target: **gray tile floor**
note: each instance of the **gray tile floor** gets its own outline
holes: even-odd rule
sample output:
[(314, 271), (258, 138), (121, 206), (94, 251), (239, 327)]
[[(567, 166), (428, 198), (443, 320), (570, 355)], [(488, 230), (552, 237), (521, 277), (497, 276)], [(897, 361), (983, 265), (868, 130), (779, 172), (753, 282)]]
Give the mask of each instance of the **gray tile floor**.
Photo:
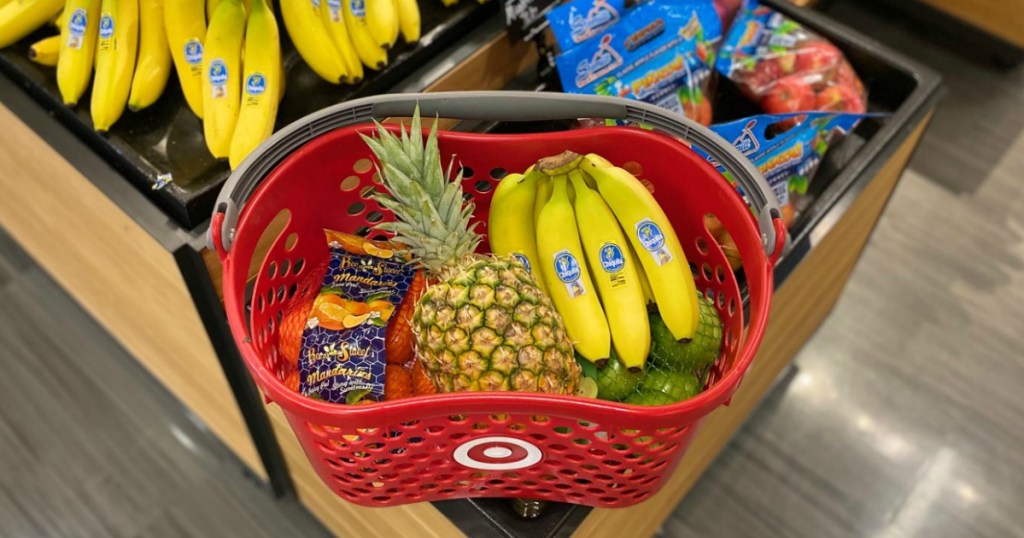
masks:
[[(665, 525), (664, 536), (950, 537), (1024, 535), (1024, 434), (1017, 425), (1024, 410), (1024, 324), (1024, 219), (1017, 211), (1024, 199), (1024, 69), (998, 71), (907, 33), (904, 23), (874, 18), (840, 4), (835, 14), (944, 72), (950, 91), (834, 313), (798, 358), (799, 374), (763, 405)], [(320, 536), (326, 533), (299, 505), (274, 502), (262, 486), (242, 475), (236, 461), (0, 231), (0, 470), (0, 536)]]

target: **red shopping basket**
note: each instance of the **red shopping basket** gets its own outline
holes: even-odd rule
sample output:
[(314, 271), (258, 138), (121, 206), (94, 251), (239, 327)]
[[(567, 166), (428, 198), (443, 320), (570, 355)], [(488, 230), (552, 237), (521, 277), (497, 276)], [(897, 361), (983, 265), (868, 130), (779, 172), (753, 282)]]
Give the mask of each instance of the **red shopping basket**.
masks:
[[(772, 291), (772, 265), (783, 247), (784, 227), (764, 179), (736, 150), (703, 127), (654, 107), (621, 99), (513, 92), (460, 92), (439, 94), (380, 96), (336, 105), (287, 127), (258, 149), (227, 181), (213, 216), (209, 240), (222, 257), (224, 299), (230, 326), (248, 369), (267, 398), (281, 407), (317, 474), (338, 495), (359, 505), (384, 506), (467, 497), (518, 497), (606, 507), (628, 507), (653, 495), (674, 470), (703, 418), (731, 398), (750, 364), (764, 332)], [(329, 256), (322, 229), (366, 233), (373, 224), (392, 216), (368, 196), (379, 187), (369, 149), (357, 134), (371, 132), (370, 118), (410, 116), (417, 102), (424, 117), (505, 120), (615, 118), (642, 123), (656, 131), (625, 127), (604, 127), (553, 133), (496, 135), (443, 132), (438, 136), (444, 163), (453, 155), (464, 168), (464, 188), (476, 201), (475, 219), (485, 233), (491, 193), (504, 171), (522, 171), (542, 157), (567, 151), (598, 153), (617, 165), (630, 167), (651, 184), (654, 195), (668, 215), (694, 268), (698, 289), (714, 300), (724, 324), (724, 344), (705, 391), (692, 399), (666, 406), (645, 407), (567, 396), (504, 392), (443, 394), (358, 406), (337, 405), (309, 399), (288, 389), (281, 381), (289, 370), (278, 351), (276, 326), (305, 276)], [(703, 219), (713, 213), (735, 240), (742, 259), (749, 302), (747, 325), (739, 284)], [(679, 139), (698, 145), (736, 177), (755, 210), (756, 217), (716, 169)], [(285, 226), (267, 242), (264, 232), (280, 213), (288, 211)]]

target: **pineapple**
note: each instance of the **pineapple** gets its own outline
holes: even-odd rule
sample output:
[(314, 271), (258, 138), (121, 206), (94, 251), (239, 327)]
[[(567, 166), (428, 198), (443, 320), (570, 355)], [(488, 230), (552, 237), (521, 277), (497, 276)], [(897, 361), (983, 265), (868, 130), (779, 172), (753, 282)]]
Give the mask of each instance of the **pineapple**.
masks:
[(525, 391), (573, 395), (581, 375), (562, 319), (525, 267), (511, 258), (474, 254), (482, 238), (469, 223), (475, 206), (463, 199), (461, 170), (452, 180), (452, 163), (445, 172), (440, 161), (435, 120), (425, 144), (417, 107), (408, 133), (403, 125), (398, 137), (377, 124), (376, 137), (362, 136), (378, 160), (379, 175), (388, 195), (378, 194), (377, 201), (395, 214), (396, 221), (380, 223), (376, 228), (396, 234), (395, 240), (405, 246), (426, 273), (429, 284), (415, 307), (411, 324), (419, 359), (439, 391)]

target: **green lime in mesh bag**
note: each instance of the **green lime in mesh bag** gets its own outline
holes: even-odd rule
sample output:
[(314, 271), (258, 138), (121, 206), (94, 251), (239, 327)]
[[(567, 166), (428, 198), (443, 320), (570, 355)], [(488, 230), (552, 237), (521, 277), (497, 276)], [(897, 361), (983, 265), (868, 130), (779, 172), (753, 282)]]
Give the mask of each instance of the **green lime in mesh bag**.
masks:
[(620, 401), (635, 392), (643, 374), (639, 372), (635, 373), (629, 372), (627, 368), (618, 358), (613, 349), (610, 359), (605, 367), (596, 371), (595, 380), (597, 384), (599, 398), (607, 400)]
[(659, 391), (650, 389), (642, 389), (634, 393), (624, 400), (624, 403), (635, 405), (653, 406), (660, 405), (665, 405), (675, 403), (671, 397)]
[(640, 384), (640, 388), (645, 391), (655, 390), (668, 396), (672, 402), (682, 401), (698, 394), (702, 391), (703, 383), (694, 373), (687, 371), (673, 371), (651, 366), (645, 374)]
[(677, 342), (659, 315), (655, 313), (649, 315), (652, 340), (650, 357), (656, 365), (673, 371), (690, 372), (702, 372), (717, 359), (721, 348), (723, 331), (718, 313), (711, 301), (703, 297), (700, 301), (700, 318), (697, 331), (691, 341), (685, 343)]

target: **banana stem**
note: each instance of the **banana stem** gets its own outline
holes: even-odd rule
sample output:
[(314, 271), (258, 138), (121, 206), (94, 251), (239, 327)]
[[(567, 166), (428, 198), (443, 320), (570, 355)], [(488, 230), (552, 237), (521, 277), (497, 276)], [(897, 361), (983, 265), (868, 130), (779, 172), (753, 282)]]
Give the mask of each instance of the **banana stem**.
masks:
[(536, 169), (549, 175), (554, 176), (567, 173), (571, 169), (577, 168), (582, 158), (583, 157), (576, 153), (568, 150), (558, 155), (543, 158), (538, 161), (536, 165)]

